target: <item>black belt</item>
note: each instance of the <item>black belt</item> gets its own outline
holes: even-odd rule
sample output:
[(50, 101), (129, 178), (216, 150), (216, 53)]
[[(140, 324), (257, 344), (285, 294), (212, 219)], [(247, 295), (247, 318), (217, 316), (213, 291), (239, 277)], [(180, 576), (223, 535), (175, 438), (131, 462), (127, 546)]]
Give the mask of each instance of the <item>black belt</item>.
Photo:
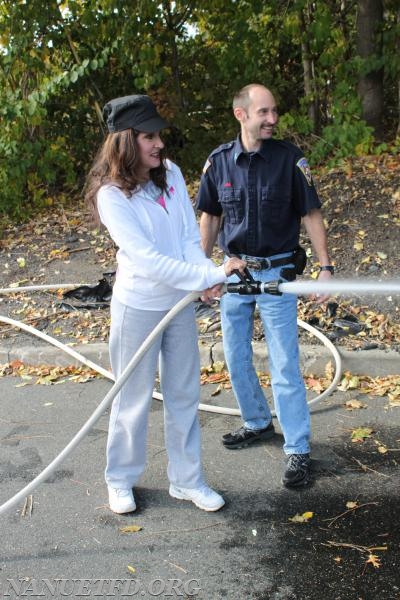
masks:
[(259, 271), (257, 270), (267, 270), (275, 267), (282, 266), (293, 263), (294, 255), (292, 255), (280, 258), (275, 259), (271, 259), (267, 257), (263, 258), (252, 257), (247, 255), (240, 255), (242, 259), (246, 261), (248, 269)]

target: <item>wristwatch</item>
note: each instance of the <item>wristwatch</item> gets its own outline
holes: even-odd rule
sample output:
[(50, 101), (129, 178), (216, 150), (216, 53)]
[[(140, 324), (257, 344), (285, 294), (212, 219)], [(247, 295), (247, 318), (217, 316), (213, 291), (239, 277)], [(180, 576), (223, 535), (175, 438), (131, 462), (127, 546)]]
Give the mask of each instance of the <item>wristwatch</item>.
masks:
[(334, 274), (334, 270), (335, 270), (333, 265), (323, 265), (325, 266), (320, 266), (319, 269), (321, 271), (329, 271), (333, 276)]

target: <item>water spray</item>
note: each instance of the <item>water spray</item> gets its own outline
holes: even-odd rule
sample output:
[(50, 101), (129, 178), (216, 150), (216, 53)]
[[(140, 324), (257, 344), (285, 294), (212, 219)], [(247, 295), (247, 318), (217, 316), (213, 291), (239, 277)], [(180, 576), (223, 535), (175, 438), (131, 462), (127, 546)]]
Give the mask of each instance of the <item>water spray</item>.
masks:
[(400, 294), (400, 280), (372, 281), (367, 280), (355, 281), (351, 279), (334, 279), (327, 281), (299, 281), (287, 282), (280, 279), (268, 282), (255, 281), (249, 273), (247, 277), (243, 277), (239, 282), (224, 284), (224, 290), (230, 293), (237, 293), (242, 295), (259, 294), (281, 295), (285, 293), (297, 295), (302, 295), (317, 294), (323, 296), (329, 296), (334, 294), (355, 295), (373, 295)]

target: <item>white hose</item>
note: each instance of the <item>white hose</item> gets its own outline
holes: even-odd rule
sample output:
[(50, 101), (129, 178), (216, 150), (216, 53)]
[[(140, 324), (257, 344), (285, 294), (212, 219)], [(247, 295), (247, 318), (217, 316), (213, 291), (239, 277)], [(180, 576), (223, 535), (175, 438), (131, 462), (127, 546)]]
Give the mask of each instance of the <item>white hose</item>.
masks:
[(342, 371), (342, 363), (340, 355), (337, 349), (331, 341), (321, 332), (307, 323), (299, 319), (297, 321), (298, 325), (305, 329), (320, 339), (325, 346), (330, 350), (334, 358), (335, 364), (335, 374), (333, 379), (331, 383), (328, 388), (311, 400), (307, 402), (309, 406), (313, 405), (329, 395), (333, 392), (337, 385), (341, 377)]
[[(186, 296), (174, 307), (168, 313), (146, 339), (128, 364), (121, 375), (89, 418), (79, 431), (52, 462), (34, 479), (26, 486), (6, 502), (0, 506), (0, 515), (4, 514), (27, 496), (41, 483), (46, 480), (67, 457), (87, 434), (111, 403), (145, 353), (176, 314), (189, 304), (198, 298), (199, 292), (192, 292)], [(64, 344), (42, 332), (24, 323), (0, 315), (0, 321), (15, 326), (41, 338), (72, 356), (84, 364), (108, 378), (114, 380), (113, 375), (109, 372)], [(335, 376), (331, 384), (325, 391), (309, 402), (310, 405), (321, 400), (332, 392), (336, 386), (341, 374), (341, 358), (333, 344), (320, 332), (303, 321), (298, 320), (298, 324), (318, 337), (331, 351), (335, 360), (336, 369)], [(240, 416), (240, 411), (237, 409), (199, 404), (199, 409), (210, 412)], [(162, 395), (153, 391), (153, 397), (162, 400)], [(65, 288), (65, 285), (53, 287), (53, 289)], [(34, 286), (29, 286), (31, 292)], [(275, 410), (271, 415), (276, 416)], [(53, 286), (46, 286), (48, 290)], [(18, 288), (11, 288), (12, 292)], [(38, 289), (44, 289), (40, 285)]]
[(177, 305), (173, 307), (159, 323), (146, 339), (132, 358), (118, 380), (114, 384), (102, 401), (79, 431), (52, 462), (34, 479), (26, 486), (4, 504), (0, 506), (0, 515), (4, 514), (31, 493), (39, 484), (47, 479), (75, 448), (86, 435), (103, 414), (131, 374), (133, 370), (158, 336), (179, 311), (198, 298), (199, 292), (192, 292), (183, 298)]
[(4, 288), (0, 289), (0, 295), (2, 294), (15, 293), (20, 291), (25, 292), (43, 290), (71, 289), (81, 286), (83, 284), (76, 284), (71, 283), (67, 284), (47, 284), (34, 286), (12, 287)]
[[(43, 340), (68, 354), (78, 361), (112, 381), (116, 381), (112, 373), (84, 356), (73, 349), (54, 338), (31, 326), (20, 321), (16, 320), (0, 315), (0, 321), (25, 331)], [(341, 376), (341, 358), (336, 348), (328, 338), (318, 330), (302, 320), (297, 320), (298, 325), (320, 339), (325, 346), (331, 351), (335, 361), (335, 376), (329, 387), (315, 398), (308, 402), (309, 405), (313, 405), (332, 393), (336, 386)], [(240, 416), (240, 410), (238, 409), (211, 405), (200, 403), (199, 410), (206, 412), (225, 414), (235, 416)], [(163, 397), (161, 393), (153, 391), (153, 398), (162, 401)], [(271, 411), (272, 416), (276, 416), (275, 410)]]
[(98, 365), (94, 363), (73, 349), (54, 338), (31, 326), (22, 322), (0, 315), (0, 321), (8, 324), (25, 331), (40, 338), (75, 358), (75, 359), (108, 378), (114, 380), (114, 378), (110, 372)]

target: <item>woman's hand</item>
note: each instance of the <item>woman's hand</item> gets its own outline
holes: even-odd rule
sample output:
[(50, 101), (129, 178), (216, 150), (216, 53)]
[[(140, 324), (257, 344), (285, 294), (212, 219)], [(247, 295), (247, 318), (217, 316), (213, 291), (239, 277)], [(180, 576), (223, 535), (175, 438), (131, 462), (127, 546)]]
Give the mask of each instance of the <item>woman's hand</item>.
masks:
[[(227, 277), (231, 275), (235, 270), (238, 270), (243, 273), (243, 272), (246, 267), (247, 263), (243, 260), (238, 257), (231, 257), (224, 263), (224, 267), (225, 273)], [(201, 294), (201, 300), (209, 305), (213, 299), (222, 297), (223, 292), (223, 288), (221, 283), (210, 288), (203, 290)]]
[(222, 289), (222, 284), (218, 284), (210, 288), (203, 290), (200, 297), (203, 303), (210, 304), (215, 298), (219, 298), (221, 297), (223, 292)]
[(226, 275), (229, 276), (236, 270), (238, 270), (242, 273), (244, 274), (244, 270), (246, 267), (247, 263), (243, 260), (238, 257), (231, 257), (224, 263), (224, 267)]

